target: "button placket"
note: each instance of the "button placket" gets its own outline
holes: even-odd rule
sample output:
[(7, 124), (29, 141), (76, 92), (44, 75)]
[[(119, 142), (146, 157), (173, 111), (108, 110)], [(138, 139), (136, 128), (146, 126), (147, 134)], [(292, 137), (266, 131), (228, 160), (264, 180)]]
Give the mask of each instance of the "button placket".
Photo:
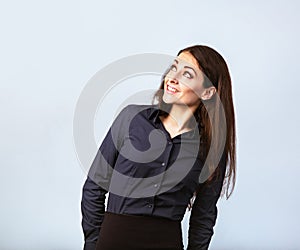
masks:
[[(172, 147), (166, 147), (164, 152), (164, 156), (165, 155), (163, 160), (165, 160), (161, 163), (161, 167), (162, 166), (166, 168), (168, 162), (170, 157), (170, 153), (172, 149)], [(173, 144), (173, 143), (169, 141), (168, 144)]]

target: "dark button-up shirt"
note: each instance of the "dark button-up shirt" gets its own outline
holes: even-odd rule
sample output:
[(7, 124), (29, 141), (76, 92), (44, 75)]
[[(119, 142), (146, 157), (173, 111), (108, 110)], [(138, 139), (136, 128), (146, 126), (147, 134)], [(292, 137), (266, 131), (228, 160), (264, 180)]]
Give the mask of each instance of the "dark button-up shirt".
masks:
[[(108, 131), (95, 157), (83, 187), (81, 206), (82, 212), (82, 225), (85, 241), (84, 250), (95, 249), (95, 245), (98, 238), (105, 210), (114, 213), (122, 214), (143, 215), (164, 217), (173, 220), (182, 220), (195, 190), (201, 186), (194, 201), (190, 217), (188, 237), (188, 250), (199, 249), (207, 249), (211, 239), (217, 215), (217, 209), (216, 205), (220, 195), (226, 167), (224, 154), (219, 165), (222, 170), (221, 179), (213, 181), (209, 186), (199, 183), (199, 178), (204, 162), (197, 154), (200, 143), (199, 128), (196, 123), (192, 130), (177, 135), (172, 138), (159, 117), (161, 113), (157, 105), (142, 105), (130, 104), (121, 110)], [(106, 210), (104, 202), (109, 191), (108, 204)]]

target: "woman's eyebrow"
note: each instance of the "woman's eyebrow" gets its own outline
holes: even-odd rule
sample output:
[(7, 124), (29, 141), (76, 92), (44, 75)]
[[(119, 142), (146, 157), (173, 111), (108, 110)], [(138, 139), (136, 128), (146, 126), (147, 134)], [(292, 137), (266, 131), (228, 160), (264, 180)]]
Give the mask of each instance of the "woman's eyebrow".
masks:
[(188, 68), (192, 70), (195, 74), (197, 77), (197, 74), (195, 70), (191, 67), (187, 66), (184, 66), (184, 68)]
[[(197, 74), (195, 70), (191, 67), (187, 66), (184, 66), (184, 68), (188, 68), (194, 71), (194, 72), (197, 77)], [(174, 59), (174, 61), (178, 64), (179, 63), (177, 59)]]

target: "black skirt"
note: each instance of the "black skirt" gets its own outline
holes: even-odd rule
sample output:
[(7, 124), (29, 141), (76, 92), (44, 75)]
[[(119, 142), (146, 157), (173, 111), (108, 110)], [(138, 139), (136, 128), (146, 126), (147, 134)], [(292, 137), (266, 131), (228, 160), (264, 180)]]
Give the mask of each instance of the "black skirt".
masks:
[(118, 214), (106, 212), (105, 213), (100, 232), (96, 247), (96, 250), (170, 250), (183, 250), (184, 247), (182, 239), (182, 235), (181, 222), (160, 217)]

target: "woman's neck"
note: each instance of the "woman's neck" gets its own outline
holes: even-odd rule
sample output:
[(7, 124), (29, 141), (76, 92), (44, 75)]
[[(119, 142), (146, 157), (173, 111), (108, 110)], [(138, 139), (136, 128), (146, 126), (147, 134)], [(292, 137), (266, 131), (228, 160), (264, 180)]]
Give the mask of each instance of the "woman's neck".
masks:
[(174, 133), (178, 133), (185, 132), (190, 130), (194, 127), (193, 126), (191, 122), (191, 117), (192, 117), (195, 110), (185, 105), (179, 105), (173, 104), (170, 111), (169, 110), (169, 114), (167, 117), (163, 118), (164, 124), (171, 129)]

